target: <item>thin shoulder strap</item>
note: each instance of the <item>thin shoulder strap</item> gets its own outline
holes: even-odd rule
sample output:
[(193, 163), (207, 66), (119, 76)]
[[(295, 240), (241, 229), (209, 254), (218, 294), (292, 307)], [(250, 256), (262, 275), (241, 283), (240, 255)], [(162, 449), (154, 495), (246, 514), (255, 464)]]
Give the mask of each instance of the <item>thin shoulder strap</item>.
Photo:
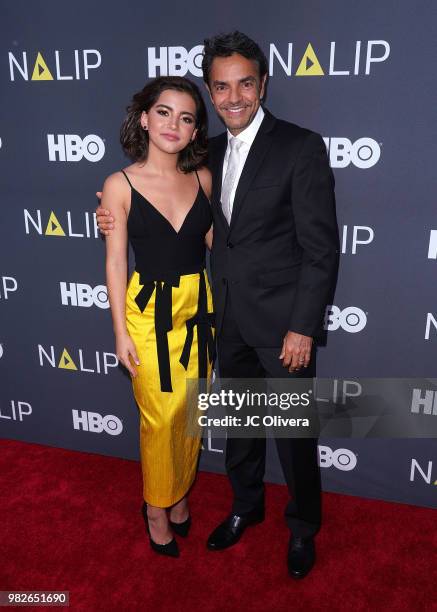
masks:
[(125, 177), (131, 188), (133, 189), (133, 187), (127, 175), (124, 170), (121, 170), (121, 171)]
[(201, 187), (201, 183), (196, 169), (195, 172), (199, 185), (199, 187)]

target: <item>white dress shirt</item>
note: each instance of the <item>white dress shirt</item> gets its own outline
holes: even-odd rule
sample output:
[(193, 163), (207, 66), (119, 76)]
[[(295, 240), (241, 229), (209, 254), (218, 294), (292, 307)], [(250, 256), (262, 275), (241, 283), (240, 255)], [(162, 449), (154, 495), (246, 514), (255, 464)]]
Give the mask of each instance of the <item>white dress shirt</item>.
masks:
[[(233, 188), (230, 195), (230, 206), (232, 211), (235, 195), (239, 180), (251, 146), (256, 136), (265, 114), (261, 106), (258, 109), (256, 114), (249, 126), (235, 137), (243, 142), (239, 150), (239, 164)], [(223, 165), (222, 182), (223, 183), (227, 168), (230, 151), (229, 141), (232, 136), (228, 129), (228, 144), (225, 155)]]

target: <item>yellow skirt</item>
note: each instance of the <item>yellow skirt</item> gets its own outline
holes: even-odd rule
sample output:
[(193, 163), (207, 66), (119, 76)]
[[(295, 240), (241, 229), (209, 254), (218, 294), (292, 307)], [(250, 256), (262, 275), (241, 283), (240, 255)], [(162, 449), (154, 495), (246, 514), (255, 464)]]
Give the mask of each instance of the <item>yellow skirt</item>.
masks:
[[(135, 345), (140, 363), (137, 367), (138, 376), (132, 379), (134, 395), (140, 411), (140, 449), (143, 480), (143, 493), (146, 503), (159, 507), (169, 507), (182, 499), (192, 485), (196, 472), (201, 440), (200, 431), (198, 436), (187, 435), (187, 397), (186, 380), (198, 378), (198, 344), (197, 327), (193, 327), (193, 338), (187, 370), (179, 361), (186, 341), (187, 333), (186, 321), (196, 315), (198, 309), (199, 287), (199, 273), (179, 276), (179, 286), (171, 288), (172, 329), (167, 332), (172, 391), (163, 392), (161, 388), (155, 327), (155, 310), (156, 290), (151, 294), (143, 313), (135, 300), (143, 286), (140, 282), (140, 275), (135, 270), (128, 284), (126, 299), (126, 319), (128, 331)], [(213, 313), (212, 298), (206, 272), (202, 271), (205, 277), (208, 313)], [(207, 378), (210, 379), (212, 366), (207, 360)]]

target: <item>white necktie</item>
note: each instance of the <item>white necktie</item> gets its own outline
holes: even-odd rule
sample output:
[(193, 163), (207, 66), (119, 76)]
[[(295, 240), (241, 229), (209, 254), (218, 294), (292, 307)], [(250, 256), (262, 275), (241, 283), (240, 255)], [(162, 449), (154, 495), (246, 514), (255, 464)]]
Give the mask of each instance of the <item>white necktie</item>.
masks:
[(239, 165), (239, 151), (243, 141), (235, 137), (231, 137), (229, 141), (230, 151), (226, 172), (222, 186), (221, 195), (221, 201), (223, 213), (229, 224), (230, 224), (232, 212), (231, 201), (231, 195), (234, 185)]

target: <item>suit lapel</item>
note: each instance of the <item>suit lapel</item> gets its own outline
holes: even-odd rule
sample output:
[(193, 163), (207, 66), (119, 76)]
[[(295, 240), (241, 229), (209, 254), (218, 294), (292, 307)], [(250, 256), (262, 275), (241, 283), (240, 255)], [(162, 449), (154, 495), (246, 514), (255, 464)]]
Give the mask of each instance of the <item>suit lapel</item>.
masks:
[(274, 117), (265, 109), (265, 116), (260, 126), (257, 134), (252, 144), (240, 177), (235, 195), (231, 220), (230, 231), (234, 227), (243, 205), (246, 194), (258, 171), (269, 149), (272, 142), (272, 129), (276, 121)]

